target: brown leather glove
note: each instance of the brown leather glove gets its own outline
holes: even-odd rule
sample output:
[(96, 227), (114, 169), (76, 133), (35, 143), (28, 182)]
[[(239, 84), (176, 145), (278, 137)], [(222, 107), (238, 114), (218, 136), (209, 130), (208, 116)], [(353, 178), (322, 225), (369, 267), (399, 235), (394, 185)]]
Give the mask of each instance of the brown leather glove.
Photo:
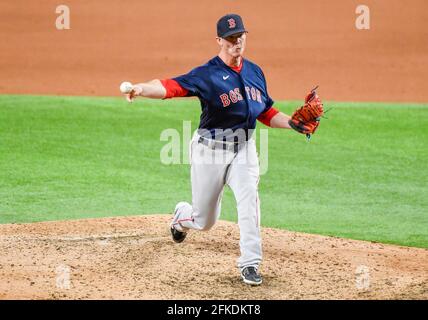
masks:
[(320, 120), (324, 113), (322, 101), (316, 92), (317, 86), (309, 92), (305, 98), (305, 104), (294, 111), (289, 122), (290, 127), (300, 133), (305, 134), (309, 139), (311, 135), (316, 131), (319, 125)]

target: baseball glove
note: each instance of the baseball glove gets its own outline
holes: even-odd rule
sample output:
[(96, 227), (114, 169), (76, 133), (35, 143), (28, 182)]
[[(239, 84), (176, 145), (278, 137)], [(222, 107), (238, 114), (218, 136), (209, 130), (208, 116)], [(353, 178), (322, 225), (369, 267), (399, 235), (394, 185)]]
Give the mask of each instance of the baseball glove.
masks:
[(306, 135), (309, 140), (311, 135), (316, 131), (319, 125), (321, 117), (324, 115), (323, 105), (320, 98), (316, 92), (317, 86), (309, 92), (305, 98), (305, 104), (294, 111), (289, 122), (290, 127), (298, 132)]

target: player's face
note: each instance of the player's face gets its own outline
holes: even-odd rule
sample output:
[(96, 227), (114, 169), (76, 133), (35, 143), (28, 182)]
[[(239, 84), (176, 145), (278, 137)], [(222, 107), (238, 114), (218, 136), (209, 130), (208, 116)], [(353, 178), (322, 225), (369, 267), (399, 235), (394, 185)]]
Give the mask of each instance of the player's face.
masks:
[(221, 48), (227, 52), (230, 56), (237, 57), (243, 55), (245, 49), (246, 41), (246, 33), (244, 32), (245, 33), (240, 33), (229, 36), (225, 38), (221, 38), (220, 44)]

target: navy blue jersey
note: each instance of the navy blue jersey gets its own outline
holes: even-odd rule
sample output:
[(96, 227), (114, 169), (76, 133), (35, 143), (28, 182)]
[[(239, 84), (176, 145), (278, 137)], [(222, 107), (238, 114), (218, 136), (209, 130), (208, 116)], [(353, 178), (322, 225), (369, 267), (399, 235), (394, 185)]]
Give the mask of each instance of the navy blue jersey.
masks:
[(268, 94), (267, 89), (266, 80), (260, 67), (248, 60), (244, 59), (241, 71), (239, 73), (228, 66), (217, 56), (207, 63), (201, 66), (195, 68), (187, 74), (172, 79), (177, 82), (188, 91), (187, 96), (196, 96), (200, 99), (202, 111), (200, 119), (199, 129), (207, 129), (213, 133), (215, 129), (230, 129), (234, 131), (238, 129), (243, 129), (247, 131), (250, 129), (255, 129), (257, 117), (271, 108), (274, 102)]

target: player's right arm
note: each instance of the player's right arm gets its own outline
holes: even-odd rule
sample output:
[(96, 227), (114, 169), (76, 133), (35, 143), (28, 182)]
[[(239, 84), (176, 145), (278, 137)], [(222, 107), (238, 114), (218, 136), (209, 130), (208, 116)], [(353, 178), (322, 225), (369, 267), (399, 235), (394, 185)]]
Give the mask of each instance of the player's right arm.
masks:
[(139, 96), (156, 99), (162, 99), (166, 97), (167, 92), (166, 88), (162, 84), (162, 83), (159, 79), (155, 79), (148, 82), (135, 84), (133, 85), (133, 89), (126, 95), (126, 99), (131, 103), (135, 98)]
[(184, 97), (188, 95), (188, 91), (184, 88), (176, 81), (172, 79), (161, 80), (156, 79), (146, 83), (141, 83), (134, 85), (132, 91), (126, 95), (127, 101), (131, 102), (138, 96), (157, 99), (164, 99), (176, 97)]

